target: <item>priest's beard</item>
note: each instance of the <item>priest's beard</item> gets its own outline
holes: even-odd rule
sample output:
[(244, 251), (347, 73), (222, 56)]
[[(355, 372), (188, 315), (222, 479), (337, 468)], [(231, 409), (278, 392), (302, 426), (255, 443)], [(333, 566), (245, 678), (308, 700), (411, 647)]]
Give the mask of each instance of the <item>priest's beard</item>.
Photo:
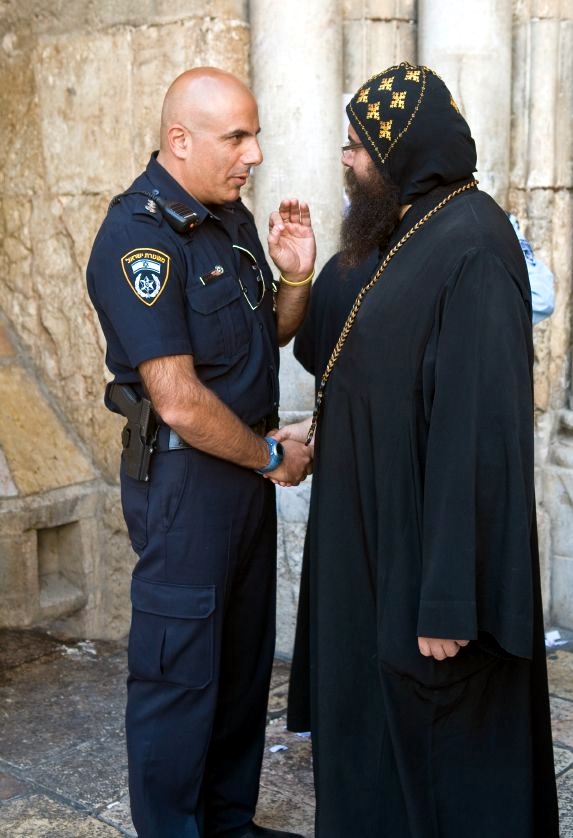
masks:
[(375, 247), (383, 247), (389, 239), (399, 220), (400, 207), (398, 187), (386, 177), (373, 165), (366, 181), (359, 181), (351, 168), (345, 171), (345, 185), (350, 204), (348, 211), (342, 222), (340, 237), (340, 263), (347, 268), (356, 267)]

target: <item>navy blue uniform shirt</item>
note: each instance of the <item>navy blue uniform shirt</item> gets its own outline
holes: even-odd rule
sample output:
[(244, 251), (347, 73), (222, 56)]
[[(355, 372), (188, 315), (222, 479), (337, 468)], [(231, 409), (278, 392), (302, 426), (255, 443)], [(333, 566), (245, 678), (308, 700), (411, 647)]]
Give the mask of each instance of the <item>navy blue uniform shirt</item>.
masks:
[(250, 212), (240, 200), (208, 209), (189, 195), (157, 161), (154, 152), (145, 171), (126, 192), (158, 193), (163, 200), (182, 202), (197, 214), (197, 225), (184, 235), (172, 229), (155, 203), (144, 194), (124, 194), (110, 208), (95, 240), (87, 271), (88, 290), (107, 341), (106, 364), (119, 383), (139, 384), (138, 364), (160, 356), (192, 354), (198, 377), (247, 424), (253, 424), (277, 409), (279, 355), (273, 306), (272, 276)]

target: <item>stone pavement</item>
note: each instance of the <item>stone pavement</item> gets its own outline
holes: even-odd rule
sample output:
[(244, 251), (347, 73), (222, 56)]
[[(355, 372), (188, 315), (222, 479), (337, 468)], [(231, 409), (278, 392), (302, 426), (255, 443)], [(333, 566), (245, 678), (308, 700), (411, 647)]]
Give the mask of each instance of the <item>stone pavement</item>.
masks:
[[(125, 666), (125, 644), (83, 641), (65, 642), (38, 632), (20, 632), (0, 630), (0, 838), (135, 838), (127, 800), (125, 742), (123, 728)], [(310, 740), (285, 731), (285, 713), (289, 666), (277, 660), (273, 673), (258, 821), (276, 828), (291, 828), (309, 838), (313, 835), (313, 797)], [(563, 632), (567, 644), (548, 651), (556, 768), (561, 810), (561, 838), (573, 838), (573, 636)]]

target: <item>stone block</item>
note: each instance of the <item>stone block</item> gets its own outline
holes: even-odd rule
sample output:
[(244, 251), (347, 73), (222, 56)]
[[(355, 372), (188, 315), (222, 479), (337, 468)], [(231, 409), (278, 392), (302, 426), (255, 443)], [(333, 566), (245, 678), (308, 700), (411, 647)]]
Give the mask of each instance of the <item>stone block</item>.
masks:
[(95, 483), (38, 494), (24, 499), (5, 500), (0, 507), (0, 587), (3, 593), (0, 603), (0, 625), (8, 627), (42, 625), (63, 635), (115, 639), (125, 636), (130, 625), (129, 583), (134, 556), (128, 541), (119, 503), (119, 489)]
[[(36, 559), (36, 534), (34, 530), (22, 530), (16, 533), (7, 531), (2, 525), (0, 541), (0, 589), (2, 593), (0, 600), (0, 626), (31, 626), (38, 615), (39, 590), (39, 580)], [(4, 502), (0, 507), (0, 524), (4, 525), (11, 518), (18, 516), (13, 504), (8, 507)]]
[(13, 358), (16, 354), (12, 338), (6, 326), (0, 324), (0, 359)]
[(383, 21), (406, 21), (413, 22), (416, 17), (416, 0), (343, 0), (343, 17), (347, 20), (358, 19), (366, 22)]
[(285, 414), (294, 411), (312, 411), (315, 399), (314, 378), (298, 362), (293, 354), (292, 344), (280, 349), (280, 416), (283, 423)]
[(288, 659), (292, 657), (294, 641), (303, 550), (306, 532), (310, 491), (310, 479), (296, 487), (284, 488), (277, 486), (278, 537), (277, 564), (278, 583), (277, 598), (277, 633), (276, 652), (278, 656)]
[(306, 524), (310, 499), (311, 484), (312, 478), (308, 478), (296, 487), (283, 487), (277, 486), (277, 507), (279, 518), (285, 522), (294, 523), (302, 523)]
[[(531, 48), (529, 34), (529, 20), (514, 20), (512, 44), (511, 116), (510, 127), (510, 182), (513, 188), (521, 187), (525, 184), (529, 163), (528, 145), (529, 123), (529, 90), (531, 66)], [(517, 216), (521, 219), (524, 214), (523, 207)], [(518, 208), (510, 203), (510, 208), (514, 211)]]
[(0, 405), (0, 446), (3, 450), (14, 482), (22, 496), (94, 479), (95, 473), (85, 455), (79, 451), (33, 379), (20, 366), (0, 367), (0, 392), (10, 393), (10, 399), (3, 399)]
[(573, 558), (566, 556), (560, 556), (554, 552), (552, 559), (552, 618), (557, 624), (566, 628), (573, 628)]
[(556, 101), (558, 87), (559, 21), (546, 20), (532, 20), (530, 24), (531, 52), (531, 62), (532, 70), (529, 85), (529, 95), (527, 103), (529, 119), (528, 140), (528, 151), (529, 163), (527, 179), (528, 188), (550, 187), (554, 184), (555, 161)]
[(555, 554), (562, 556), (573, 556), (573, 471), (548, 466), (545, 470), (543, 495), (545, 508), (551, 508), (551, 529), (552, 547)]
[(131, 99), (133, 94), (130, 74), (132, 63), (130, 40), (123, 29), (117, 28), (109, 32), (90, 31), (86, 34), (79, 32), (72, 39), (67, 32), (59, 36), (42, 36), (34, 60), (37, 93), (40, 106), (40, 127), (44, 154), (49, 163), (45, 174), (48, 187), (52, 193), (78, 194), (97, 191), (125, 176), (126, 164), (131, 158), (132, 124)]
[(18, 490), (13, 480), (6, 458), (2, 449), (0, 447), (0, 497), (13, 497), (18, 494)]
[(351, 19), (346, 21), (343, 27), (344, 70), (343, 87), (345, 93), (353, 95), (368, 78), (390, 66), (405, 61), (416, 62), (416, 28), (414, 20), (380, 20), (366, 21), (359, 18), (355, 20)]
[(306, 522), (295, 523), (279, 520), (278, 535), (277, 574), (278, 579), (277, 592), (277, 629), (276, 652), (277, 656), (286, 659), (291, 659), (294, 642), (302, 557), (306, 528)]
[(544, 619), (547, 624), (552, 614), (551, 605), (551, 523), (548, 513), (542, 506), (538, 505), (537, 514), (538, 539), (539, 547), (540, 575)]
[[(573, 185), (573, 143), (571, 127), (571, 116), (573, 112), (573, 63), (571, 59), (573, 52), (573, 23), (571, 19), (560, 21), (559, 66), (558, 74), (559, 81), (556, 100), (555, 164), (555, 182), (558, 187), (571, 189)], [(573, 10), (573, 0), (570, 6)]]
[[(248, 54), (249, 45), (248, 28), (242, 20), (229, 20), (186, 16), (183, 20), (155, 27), (141, 27), (134, 30), (132, 36), (132, 54), (133, 66), (131, 95), (134, 101), (130, 141), (138, 169), (145, 165), (151, 151), (158, 148), (161, 107), (167, 87), (180, 73), (194, 66), (209, 65), (217, 66), (234, 73), (247, 82)], [(129, 159), (129, 148), (124, 148), (125, 159)]]
[(546, 19), (559, 18), (561, 13), (561, 0), (531, 0), (530, 13), (533, 18)]
[(39, 104), (36, 96), (33, 63), (30, 59), (32, 48), (23, 28), (16, 31), (7, 31), (0, 43), (0, 52), (2, 63), (2, 83), (0, 87), (0, 110), (2, 114), (2, 130), (0, 134), (0, 188), (2, 195), (32, 196), (40, 190), (44, 171), (40, 123)]

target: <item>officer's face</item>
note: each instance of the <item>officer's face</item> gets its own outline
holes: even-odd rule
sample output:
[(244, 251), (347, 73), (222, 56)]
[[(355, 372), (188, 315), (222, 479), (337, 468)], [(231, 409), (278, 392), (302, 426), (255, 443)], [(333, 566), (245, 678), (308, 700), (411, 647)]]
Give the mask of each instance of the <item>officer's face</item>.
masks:
[(189, 130), (188, 155), (185, 162), (185, 188), (200, 201), (205, 204), (220, 204), (237, 199), (248, 178), (251, 167), (259, 165), (263, 158), (257, 137), (260, 130), (258, 111), (255, 100), (248, 94), (240, 92), (232, 97), (227, 97), (223, 108), (211, 111), (207, 124), (203, 123), (202, 130)]

